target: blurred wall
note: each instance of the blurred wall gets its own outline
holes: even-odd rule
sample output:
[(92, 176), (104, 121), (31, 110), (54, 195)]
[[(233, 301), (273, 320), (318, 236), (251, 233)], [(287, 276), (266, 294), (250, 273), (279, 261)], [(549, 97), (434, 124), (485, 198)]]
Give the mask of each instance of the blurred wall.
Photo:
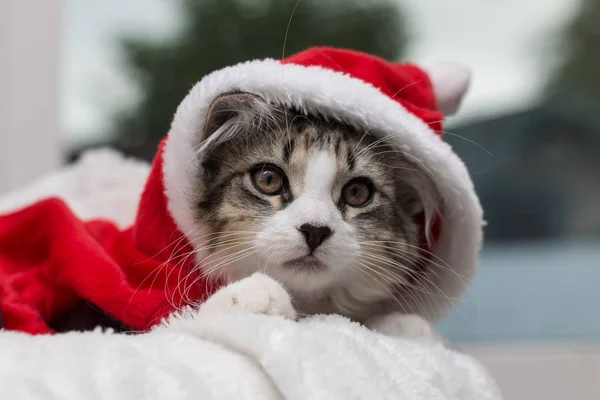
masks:
[(0, 194), (15, 188), (46, 171), (57, 167), (60, 163), (60, 144), (58, 128), (58, 98), (57, 87), (61, 0), (0, 0)]

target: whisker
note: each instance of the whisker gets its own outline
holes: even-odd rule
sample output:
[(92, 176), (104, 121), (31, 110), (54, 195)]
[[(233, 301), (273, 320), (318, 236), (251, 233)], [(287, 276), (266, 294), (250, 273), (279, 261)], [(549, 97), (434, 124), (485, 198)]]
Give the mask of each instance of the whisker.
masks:
[(478, 147), (484, 151), (490, 156), (495, 158), (495, 156), (488, 150), (485, 147), (478, 143), (474, 141), (463, 136), (446, 131), (443, 131), (443, 134), (448, 135), (459, 138), (474, 145)]
[[(395, 249), (392, 255), (400, 258), (405, 261), (410, 265), (417, 264), (417, 266), (427, 267), (429, 265), (415, 255), (416, 254), (403, 251), (399, 249)], [(378, 253), (371, 253), (367, 251), (364, 251), (365, 254), (375, 254), (379, 259), (383, 261), (387, 261), (395, 264), (396, 260), (390, 258), (382, 255)], [(404, 266), (413, 274), (414, 270), (408, 266)], [(436, 270), (431, 270), (432, 273), (439, 277), (439, 275)], [(386, 250), (391, 250), (390, 248)]]
[[(189, 298), (189, 292), (193, 286), (200, 280), (206, 278), (206, 285), (210, 281), (212, 274), (219, 270), (221, 265), (228, 265), (236, 261), (238, 256), (243, 255), (249, 255), (254, 252), (254, 247), (246, 248), (230, 254), (228, 254), (215, 260), (216, 264), (214, 265), (204, 265), (202, 268), (197, 265), (193, 268), (194, 274), (201, 269), (202, 271), (194, 280), (191, 284), (185, 286), (182, 293), (187, 302), (191, 302)], [(190, 275), (188, 273), (188, 278)], [(179, 284), (177, 287), (179, 288)]]
[[(377, 278), (383, 276), (376, 270), (365, 264), (361, 261), (359, 261), (359, 265), (365, 269), (358, 269), (358, 271), (364, 273), (370, 277), (384, 289), (401, 308), (405, 313), (405, 306), (400, 300), (397, 295), (395, 295), (387, 285), (386, 285)], [(376, 275), (372, 275), (368, 271), (372, 272)], [(387, 279), (383, 279), (387, 282)]]
[[(386, 257), (371, 254), (373, 253), (364, 253), (371, 258), (379, 259), (380, 261), (385, 262), (387, 267), (399, 268), (404, 271), (409, 275), (415, 276), (414, 274), (414, 270), (406, 266)], [(420, 278), (427, 280), (427, 283), (436, 288), (442, 295), (442, 296), (451, 301), (452, 301), (433, 281), (427, 274), (422, 274)], [(411, 262), (413, 261), (406, 256), (405, 260)]]
[(295, 5), (289, 18), (284, 37), (284, 40), (282, 50), (282, 54), (281, 59), (283, 60), (285, 57), (285, 53), (287, 42), (289, 32), (292, 20), (301, 1), (302, 0), (298, 0)]
[(363, 241), (359, 242), (360, 245), (364, 245), (385, 248), (394, 251), (401, 251), (398, 247), (384, 245), (381, 243), (391, 243), (412, 248), (424, 253), (432, 257), (440, 263), (429, 260), (434, 266), (437, 266), (453, 274), (458, 278), (469, 284), (475, 284), (476, 282), (460, 274), (440, 257), (430, 251), (419, 246), (408, 243), (396, 241), (386, 240), (382, 240), (378, 241)]

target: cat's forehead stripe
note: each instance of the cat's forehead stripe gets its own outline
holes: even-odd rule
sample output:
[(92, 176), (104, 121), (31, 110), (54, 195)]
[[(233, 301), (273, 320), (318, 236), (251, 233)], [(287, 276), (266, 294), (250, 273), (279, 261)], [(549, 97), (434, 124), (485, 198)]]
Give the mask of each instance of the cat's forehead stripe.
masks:
[(336, 174), (336, 160), (333, 154), (326, 150), (320, 150), (312, 153), (307, 160), (307, 168), (304, 183), (304, 192), (309, 195), (322, 195), (329, 196), (333, 185)]

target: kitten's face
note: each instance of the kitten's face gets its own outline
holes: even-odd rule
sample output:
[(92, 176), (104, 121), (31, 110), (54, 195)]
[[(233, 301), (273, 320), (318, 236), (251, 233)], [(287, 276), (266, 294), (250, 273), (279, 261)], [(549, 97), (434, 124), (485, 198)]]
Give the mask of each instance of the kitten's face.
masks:
[(209, 256), (201, 263), (207, 272), (234, 281), (260, 270), (277, 279), (293, 292), (301, 295), (318, 296), (337, 290), (346, 291), (345, 295), (371, 301), (378, 301), (390, 297), (398, 285), (405, 284), (417, 261), (420, 229), (414, 217), (423, 210), (423, 192), (433, 197), (435, 192), (432, 182), (402, 153), (384, 141), (341, 124), (329, 123), (270, 106), (254, 96), (243, 94), (231, 94), (217, 99), (211, 109), (206, 131), (207, 137), (220, 129), (219, 138), (235, 131), (231, 138), (207, 146), (195, 201), (198, 206), (198, 223), (210, 229), (205, 234)]

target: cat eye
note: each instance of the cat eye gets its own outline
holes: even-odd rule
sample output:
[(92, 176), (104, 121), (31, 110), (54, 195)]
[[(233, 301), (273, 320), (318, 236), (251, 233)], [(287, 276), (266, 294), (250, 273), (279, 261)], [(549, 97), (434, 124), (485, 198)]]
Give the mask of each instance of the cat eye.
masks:
[(365, 178), (358, 178), (352, 180), (346, 184), (342, 190), (342, 201), (349, 206), (358, 208), (368, 205), (372, 199), (373, 195), (373, 185), (371, 181)]
[(252, 182), (257, 189), (264, 194), (271, 195), (277, 195), (282, 193), (285, 177), (284, 173), (277, 167), (269, 165), (264, 165), (253, 170), (251, 173)]

